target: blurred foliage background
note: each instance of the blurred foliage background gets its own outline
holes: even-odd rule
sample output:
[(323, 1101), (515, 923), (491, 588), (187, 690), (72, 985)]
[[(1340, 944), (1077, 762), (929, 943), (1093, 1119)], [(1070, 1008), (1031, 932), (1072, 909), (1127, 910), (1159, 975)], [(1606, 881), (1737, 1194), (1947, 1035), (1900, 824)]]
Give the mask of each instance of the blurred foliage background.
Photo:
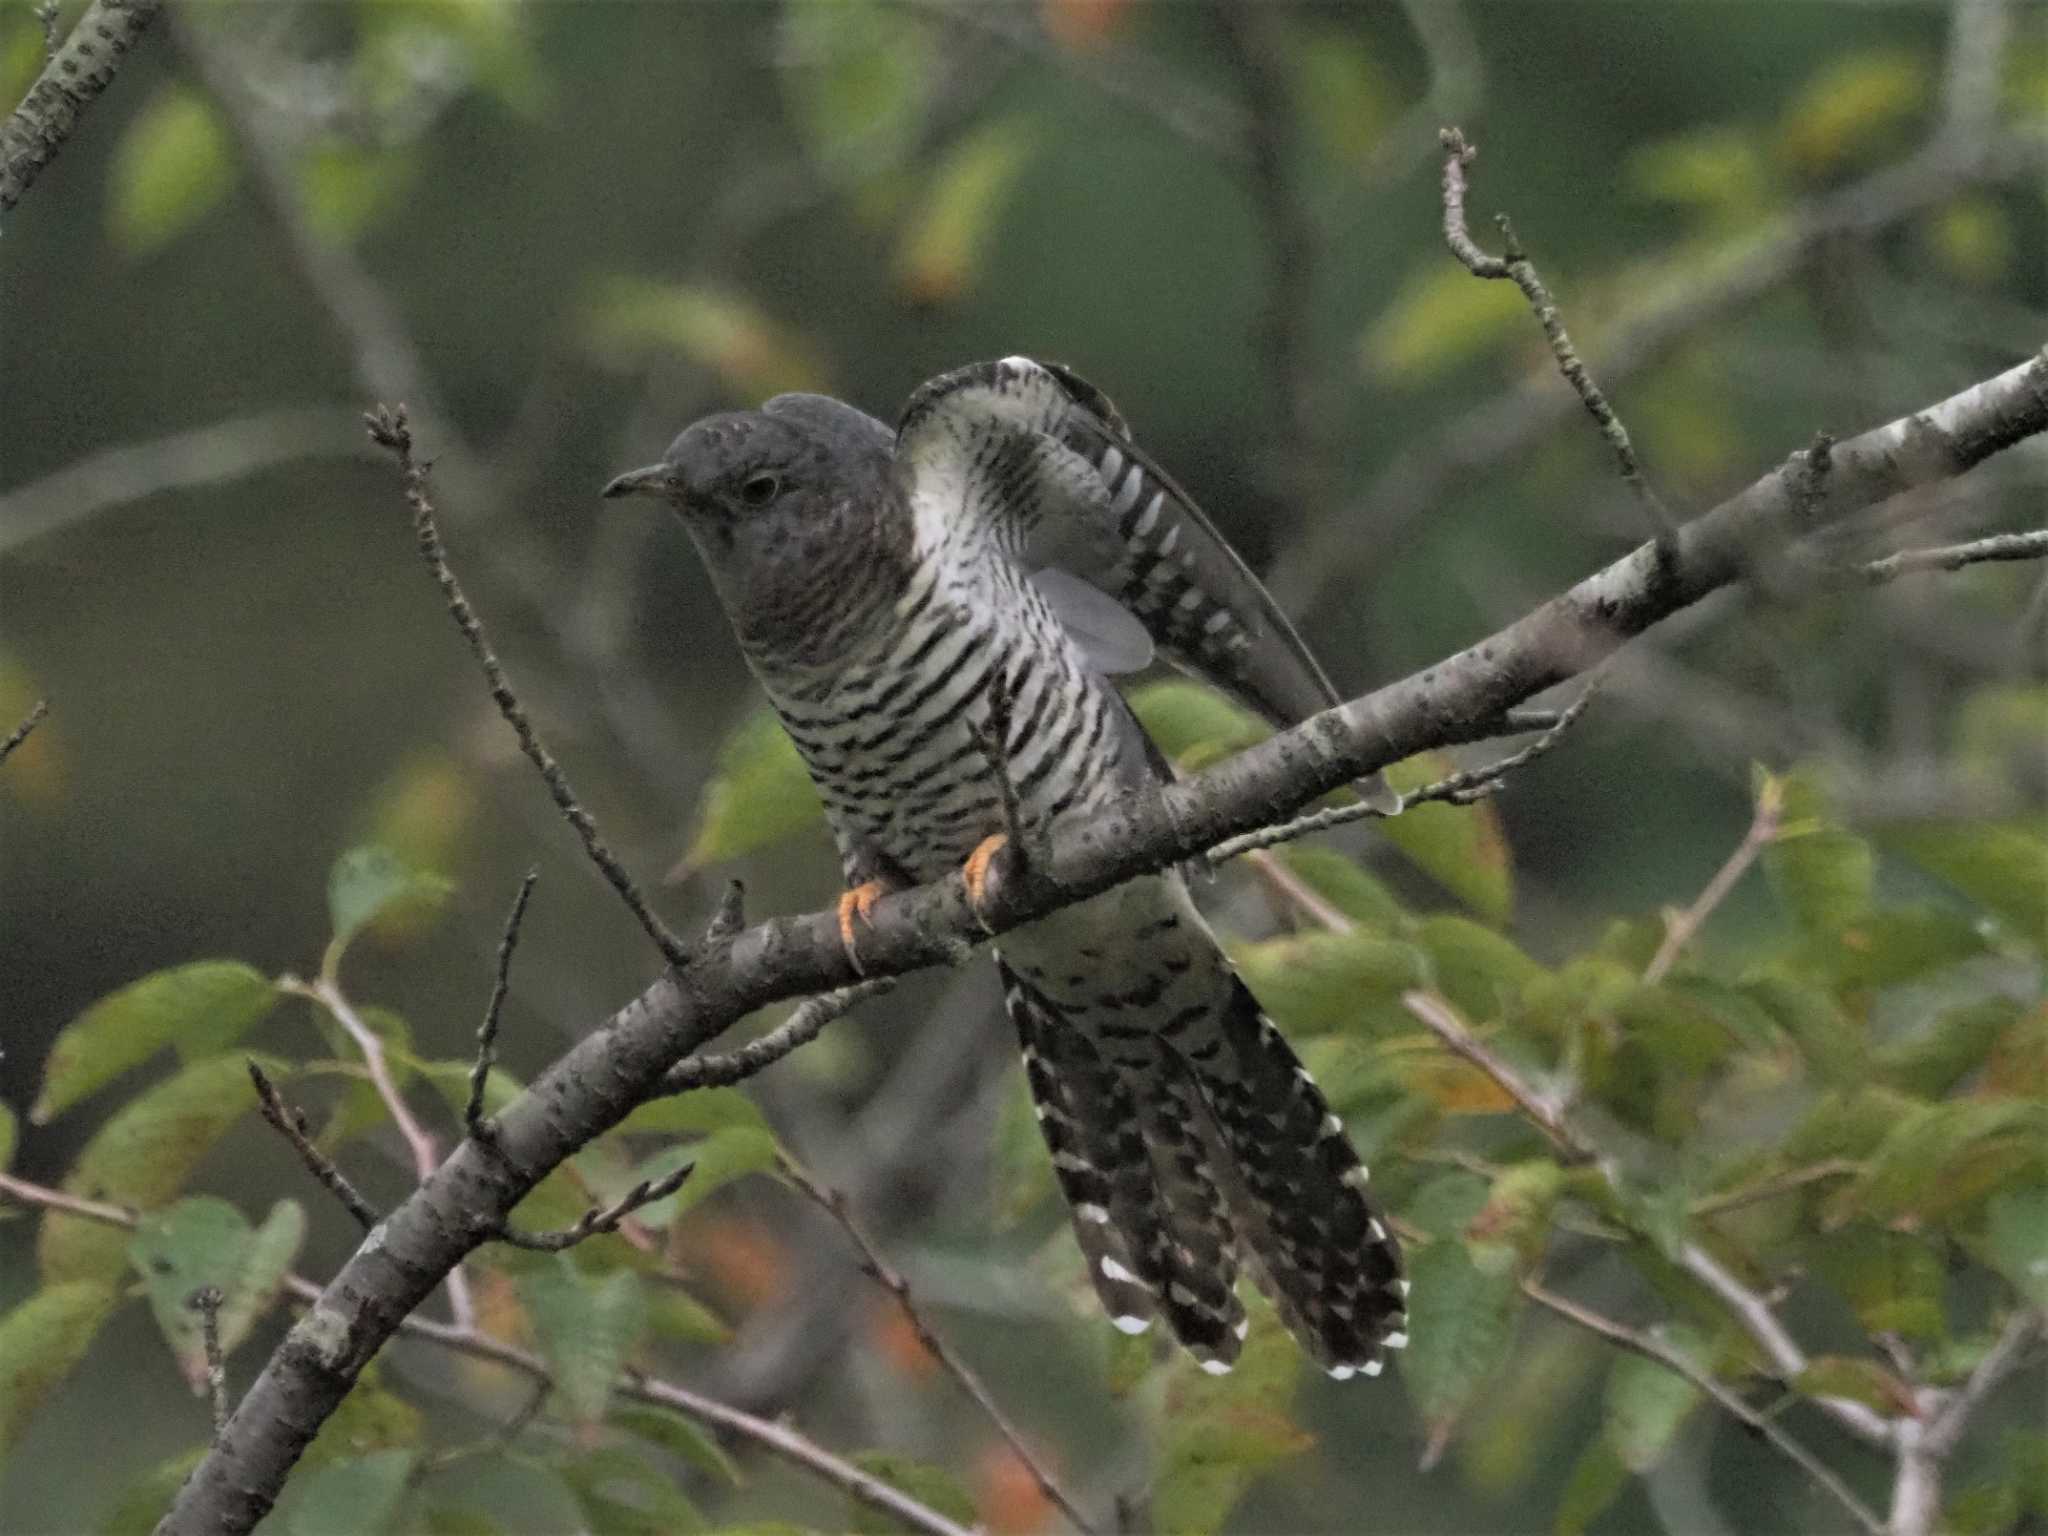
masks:
[[(342, 976), (441, 1137), (519, 873), (542, 870), (508, 1009), (503, 1065), (523, 1080), (645, 983), (652, 961), (515, 753), (417, 562), (394, 471), (362, 442), (360, 410), (403, 398), (435, 470), (452, 554), (529, 705), (605, 829), (680, 925), (700, 923), (735, 874), (759, 913), (822, 905), (837, 868), (678, 528), (595, 495), (696, 415), (795, 387), (835, 392), (886, 418), (920, 380), (969, 359), (1026, 351), (1095, 380), (1282, 597), (1346, 691), (1423, 666), (1638, 541), (1645, 530), (1511, 285), (1474, 282), (1441, 246), (1436, 128), (1457, 121), (1477, 143), (1473, 227), (1508, 209), (1668, 502), (1701, 510), (1812, 438), (1880, 422), (2023, 358), (2048, 334), (2048, 34), (2040, 6), (1798, 3), (902, 4), (274, 0), (175, 7), (4, 229), (0, 255), (0, 722), (49, 694), (55, 713), (0, 773), (0, 1089), (14, 1175), (56, 1186), (123, 1106), (167, 1082), (202, 1112), (150, 1122), (106, 1197), (178, 1212), (138, 1241), (331, 1271), (356, 1232), (251, 1114), (240, 1055), (266, 1052), (373, 1200), (401, 1198), (412, 1164), (324, 1013), (276, 977)], [(518, 1383), (410, 1345), (390, 1351), (320, 1494), (277, 1517), (288, 1529), (677, 1529), (696, 1519), (848, 1519), (818, 1488), (750, 1455), (742, 1477), (673, 1425), (622, 1428), (603, 1383), (629, 1357), (850, 1451), (871, 1446), (944, 1469), (935, 1499), (1004, 1532), (1059, 1527), (1035, 1487), (856, 1268), (840, 1233), (765, 1172), (778, 1145), (837, 1188), (1089, 1507), (1153, 1486), (1162, 1528), (1258, 1531), (1839, 1528), (1843, 1512), (1669, 1376), (1525, 1306), (1513, 1283), (1541, 1260), (1613, 1315), (1673, 1318), (1676, 1348), (1736, 1381), (1760, 1366), (1667, 1262), (1690, 1230), (1790, 1289), (1792, 1322), (1841, 1367), (1806, 1388), (1896, 1405), (1901, 1377), (1966, 1374), (2006, 1311), (2042, 1297), (2042, 603), (2025, 566), (1842, 592), (1784, 572), (1624, 656), (1586, 724), (1488, 806), (1305, 849), (1288, 867), (1328, 908), (1321, 932), (1272, 880), (1226, 871), (1204, 899), (1353, 1122), (1416, 1251), (1415, 1350), (1381, 1383), (1304, 1381), (1278, 1341), (1224, 1390), (1148, 1359), (1101, 1324), (1059, 1223), (986, 967), (916, 980), (736, 1095), (693, 1100), (588, 1154), (533, 1219), (564, 1221), (679, 1133), (703, 1138), (687, 1198), (569, 1261), (475, 1266), (483, 1323), (536, 1342), (564, 1374), (546, 1418), (501, 1446)], [(117, 1529), (125, 1489), (202, 1442), (206, 1424), (115, 1237), (0, 1211), (0, 1308), (56, 1281), (83, 1359), (4, 1426), (0, 1526)], [(1627, 1152), (1627, 1198), (1567, 1173), (1487, 1081), (1434, 1053), (1398, 999), (1418, 984), (1578, 1091)], [(2043, 502), (2038, 445), (1837, 540), (1840, 558), (2018, 525)], [(2048, 1518), (2048, 1449), (2018, 1393), (1998, 1399), (1952, 1479), (1981, 1530)], [(1642, 983), (1663, 931), (1751, 827), (1760, 793), (1783, 831), (1664, 985)], [(1243, 725), (1196, 694), (1152, 683), (1145, 713), (1189, 766), (1240, 743)], [(43, 63), (32, 7), (0, 9), (0, 99), (17, 101)], [(1798, 1405), (1784, 1416), (1881, 1507), (1887, 1468)], [(230, 1376), (246, 1382), (286, 1319), (256, 1307)], [(137, 979), (200, 961), (108, 1012), (87, 1009)]]

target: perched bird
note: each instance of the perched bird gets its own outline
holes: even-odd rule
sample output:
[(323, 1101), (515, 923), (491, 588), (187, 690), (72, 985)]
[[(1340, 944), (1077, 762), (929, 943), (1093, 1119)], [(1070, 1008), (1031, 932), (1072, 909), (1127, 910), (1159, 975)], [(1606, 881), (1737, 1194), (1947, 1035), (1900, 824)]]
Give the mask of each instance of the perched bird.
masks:
[[(1106, 396), (1065, 369), (1016, 356), (949, 372), (915, 391), (896, 430), (833, 398), (793, 393), (688, 426), (659, 464), (618, 477), (604, 494), (657, 496), (676, 510), (702, 556), (750, 665), (816, 780), (844, 864), (841, 932), (855, 966), (864, 914), (882, 891), (938, 878), (964, 863), (974, 901), (1009, 828), (1032, 837), (1170, 773), (1108, 677), (1147, 666), (1157, 650), (1283, 725), (1338, 702), (1328, 681), (1270, 597), (1188, 497), (1139, 449)], [(1307, 1351), (1335, 1378), (1376, 1373), (1406, 1338), (1401, 1254), (1366, 1196), (1367, 1172), (1313, 1080), (1228, 963), (1175, 869), (1139, 879), (1001, 936), (996, 959), (1036, 1110), (1094, 1287), (1118, 1329), (1137, 1334), (1158, 1315), (1207, 1370), (1228, 1371), (1247, 1329), (1235, 1282), (1242, 1264)]]

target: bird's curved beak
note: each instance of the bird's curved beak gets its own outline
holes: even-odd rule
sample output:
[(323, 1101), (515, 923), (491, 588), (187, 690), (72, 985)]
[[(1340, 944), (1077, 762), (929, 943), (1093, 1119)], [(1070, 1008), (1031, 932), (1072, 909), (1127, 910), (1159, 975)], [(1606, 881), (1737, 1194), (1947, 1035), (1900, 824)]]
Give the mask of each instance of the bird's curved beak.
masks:
[(666, 495), (672, 488), (673, 480), (667, 464), (657, 464), (622, 474), (611, 481), (602, 492), (604, 498), (616, 498), (631, 495)]

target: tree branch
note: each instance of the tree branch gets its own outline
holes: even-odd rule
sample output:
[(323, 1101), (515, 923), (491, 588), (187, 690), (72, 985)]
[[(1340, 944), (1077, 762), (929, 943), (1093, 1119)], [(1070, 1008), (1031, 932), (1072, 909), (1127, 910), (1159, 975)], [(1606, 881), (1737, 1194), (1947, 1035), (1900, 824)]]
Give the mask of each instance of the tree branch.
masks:
[[(1084, 825), (1060, 829), (1040, 878), (999, 887), (974, 911), (958, 875), (877, 901), (863, 946), (863, 965), (878, 977), (943, 962), (988, 926), (1002, 932), (1135, 877), (1186, 859), (1390, 763), (1473, 732), (1610, 654), (1630, 638), (1719, 588), (1742, 579), (1758, 550), (1814, 530), (1793, 526), (1798, 463), (1776, 469), (1684, 527), (1669, 563), (1646, 544), (1465, 651), (1279, 734), (1186, 782), (1136, 792)], [(346, 1263), (241, 1399), (220, 1444), (190, 1476), (160, 1532), (215, 1535), (247, 1531), (272, 1505), (300, 1451), (381, 1346), (462, 1256), (490, 1237), (512, 1207), (553, 1167), (656, 1091), (671, 1067), (750, 1011), (776, 1001), (850, 985), (857, 979), (841, 946), (834, 910), (766, 921), (701, 950), (686, 971), (667, 972), (569, 1050), (498, 1116), (499, 1138), (490, 1150), (465, 1140)], [(1955, 476), (2048, 426), (2048, 353), (1903, 418), (1837, 444), (1825, 488), (1808, 513), (1817, 523), (1840, 522), (1905, 489)]]
[(1030, 1448), (978, 1376), (937, 1333), (914, 1300), (907, 1281), (888, 1262), (853, 1217), (844, 1194), (821, 1183), (803, 1167), (785, 1155), (778, 1158), (782, 1174), (832, 1218), (860, 1254), (863, 1270), (890, 1294), (922, 1346), (955, 1381), (982, 1412), (1034, 1480), (1042, 1493), (1083, 1536), (1092, 1536), (1094, 1528), (1043, 1462)]
[(1829, 1467), (1791, 1437), (1769, 1417), (1751, 1407), (1725, 1385), (1647, 1333), (1627, 1327), (1546, 1289), (1534, 1280), (1523, 1279), (1520, 1289), (1533, 1301), (1575, 1325), (1682, 1376), (1710, 1400), (1801, 1468), (1815, 1484), (1830, 1494), (1861, 1527), (1875, 1536), (1884, 1536), (1884, 1524)]
[(1771, 782), (1759, 793), (1753, 818), (1741, 841), (1697, 897), (1684, 911), (1669, 917), (1664, 937), (1642, 977), (1647, 984), (1662, 982), (1687, 944), (1731, 891), (1757, 857), (1778, 835), (1783, 807), (1783, 790)]
[[(616, 1394), (667, 1408), (754, 1445), (840, 1489), (853, 1498), (927, 1536), (975, 1536), (956, 1523), (868, 1473), (823, 1449), (785, 1424), (766, 1420), (628, 1367), (613, 1384)], [(407, 1316), (397, 1323), (395, 1332), (476, 1358), (501, 1364), (526, 1375), (544, 1389), (552, 1385), (552, 1374), (544, 1360), (479, 1330)], [(86, 1200), (0, 1173), (0, 1194), (27, 1208), (56, 1210), (128, 1231), (138, 1226), (139, 1214), (127, 1208)], [(325, 1291), (317, 1282), (295, 1273), (284, 1277), (283, 1289), (302, 1305), (318, 1305)]]
[(0, 744), (0, 765), (4, 763), (28, 738), (49, 714), (49, 700), (45, 698), (39, 700), (19, 723)]
[(0, 213), (11, 211), (70, 136), (85, 110), (109, 86), (126, 52), (150, 25), (161, 6), (161, 0), (93, 0), (62, 45), (49, 56), (46, 66), (19, 105), (0, 126)]

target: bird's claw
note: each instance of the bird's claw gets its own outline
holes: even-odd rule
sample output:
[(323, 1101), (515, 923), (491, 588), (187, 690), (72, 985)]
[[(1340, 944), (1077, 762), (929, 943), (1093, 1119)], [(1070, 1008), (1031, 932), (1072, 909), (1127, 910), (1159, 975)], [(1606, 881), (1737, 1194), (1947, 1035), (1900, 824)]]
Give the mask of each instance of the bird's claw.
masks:
[(842, 894), (838, 904), (838, 922), (842, 951), (856, 975), (865, 976), (867, 972), (858, 955), (856, 919), (863, 925), (871, 924), (871, 909), (889, 890), (881, 881), (869, 881)]
[(970, 911), (985, 932), (995, 932), (982, 913), (987, 896), (987, 889), (991, 866), (995, 859), (1011, 846), (1007, 833), (995, 833), (985, 838), (972, 852), (963, 867), (962, 874)]

